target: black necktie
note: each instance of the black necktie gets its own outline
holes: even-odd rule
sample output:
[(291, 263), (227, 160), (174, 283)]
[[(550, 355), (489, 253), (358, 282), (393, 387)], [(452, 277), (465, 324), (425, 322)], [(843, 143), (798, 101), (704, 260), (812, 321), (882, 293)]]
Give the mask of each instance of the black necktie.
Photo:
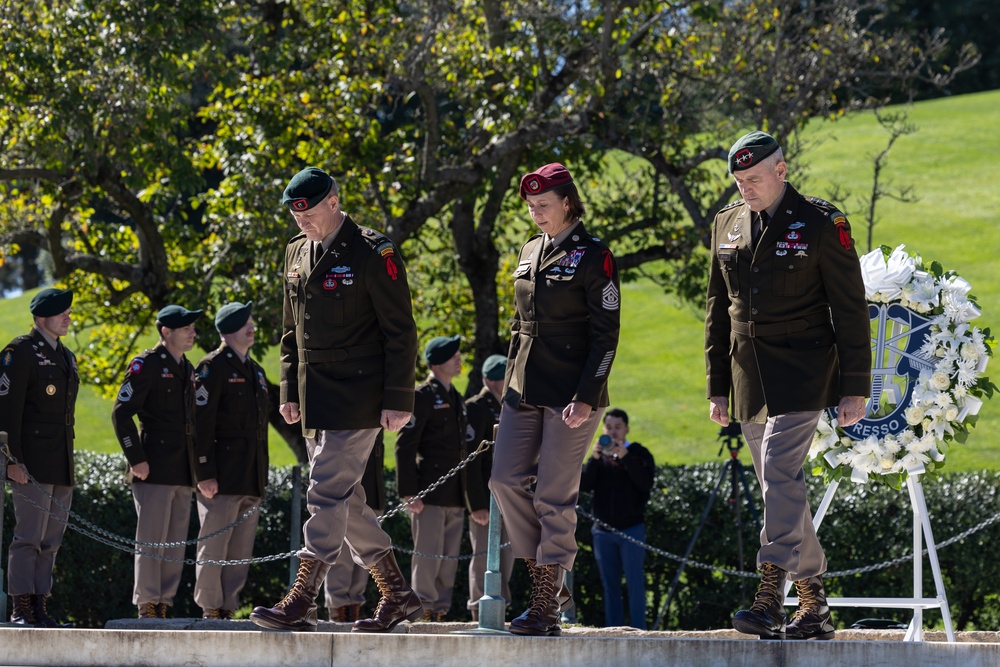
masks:
[(753, 247), (756, 248), (760, 238), (765, 230), (769, 220), (769, 217), (766, 211), (760, 211), (754, 222), (752, 236)]

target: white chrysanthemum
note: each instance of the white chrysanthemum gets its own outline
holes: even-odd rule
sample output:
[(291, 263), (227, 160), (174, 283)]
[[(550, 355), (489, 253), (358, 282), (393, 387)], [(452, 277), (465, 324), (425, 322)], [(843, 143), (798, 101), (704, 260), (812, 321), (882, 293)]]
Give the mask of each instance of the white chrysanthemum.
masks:
[(918, 468), (930, 462), (930, 458), (927, 454), (920, 452), (912, 452), (912, 451), (900, 459), (900, 464), (907, 470)]
[(945, 391), (941, 391), (934, 396), (933, 401), (935, 406), (942, 409), (946, 409), (953, 406), (954, 402), (950, 394)]
[(979, 375), (977, 362), (969, 361), (961, 361), (958, 364), (955, 374), (956, 380), (959, 386), (964, 387), (970, 387), (976, 384)]
[(882, 449), (876, 437), (870, 435), (867, 439), (855, 446), (853, 453), (850, 459), (850, 465), (855, 469), (865, 473), (870, 473), (881, 470)]

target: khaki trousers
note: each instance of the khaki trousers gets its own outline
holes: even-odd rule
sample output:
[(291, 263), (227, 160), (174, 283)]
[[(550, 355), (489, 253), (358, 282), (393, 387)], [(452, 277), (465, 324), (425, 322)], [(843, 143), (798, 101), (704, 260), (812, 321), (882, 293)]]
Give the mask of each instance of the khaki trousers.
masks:
[[(434, 555), (458, 556), (460, 553), (465, 511), (464, 507), (449, 507), (425, 504), (422, 512), (410, 514), (414, 551)], [(411, 585), (423, 604), (425, 609), (434, 613), (447, 613), (451, 607), (458, 561), (451, 558), (431, 558), (414, 555), (411, 562)]]
[(811, 445), (821, 411), (803, 411), (768, 417), (766, 423), (742, 423), (741, 428), (750, 450), (758, 480), (762, 490), (764, 505), (764, 519), (760, 537), (761, 548), (757, 557), (758, 569), (763, 562), (772, 563), (788, 573), (789, 579), (794, 580), (820, 575), (827, 570), (827, 561), (814, 529), (807, 494), (803, 465)]
[(577, 522), (576, 507), (578, 500), (582, 460), (601, 422), (604, 408), (595, 409), (581, 427), (572, 430), (562, 421), (562, 409), (523, 404), (517, 407), (503, 403), (496, 441), (492, 474), (489, 485), (498, 502), (512, 545), (514, 557), (535, 559), (538, 565), (557, 564), (568, 571), (572, 569), (577, 551), (575, 532)]
[[(249, 569), (249, 564), (220, 566), (198, 564), (196, 568), (196, 581), (194, 589), (194, 601), (203, 609), (223, 609), (235, 612), (240, 606), (239, 595), (244, 587)], [(215, 537), (198, 543), (197, 550), (197, 561), (212, 560), (217, 561), (250, 559), (252, 555), (259, 515), (259, 510), (236, 526)], [(234, 522), (262, 500), (258, 497), (239, 495), (217, 495), (210, 499), (198, 492), (196, 496), (200, 526), (199, 537), (213, 533)]]
[(368, 506), (361, 482), (368, 459), (380, 428), (355, 430), (317, 430), (315, 438), (305, 438), (310, 462), (310, 479), (306, 497), (309, 516), (303, 527), (304, 546), (297, 554), (299, 558), (314, 559), (330, 564), (336, 563), (343, 547), (347, 546), (354, 562), (368, 570), (392, 550), (391, 540), (382, 528), (374, 511)]
[[(474, 558), (470, 561), (468, 574), (470, 595), (467, 604), (467, 609), (478, 609), (480, 599), (484, 593), (484, 585), (487, 562), (487, 555)], [(509, 605), (511, 601), (509, 582), (513, 567), (514, 559), (513, 550), (509, 547), (501, 550), (500, 555), (501, 589), (501, 595)], [(469, 519), (469, 531), (472, 553), (486, 552), (488, 547), (489, 527), (480, 525)], [(502, 527), (501, 532), (501, 545), (509, 540), (506, 529)]]
[[(182, 542), (187, 539), (191, 508), (192, 488), (188, 486), (165, 485), (134, 482), (131, 487), (137, 514), (136, 541), (150, 543)], [(148, 602), (172, 605), (180, 582), (185, 552), (185, 545), (167, 548), (154, 548), (137, 546), (137, 551), (160, 555), (174, 560), (166, 560), (135, 555), (133, 604), (139, 606)]]
[(28, 594), (47, 595), (51, 594), (53, 583), (53, 571), (56, 554), (61, 544), (66, 526), (55, 517), (66, 519), (66, 512), (58, 507), (56, 500), (67, 509), (71, 508), (73, 487), (47, 484), (18, 484), (11, 481), (10, 485), (19, 493), (12, 493), (15, 523), (8, 555), (8, 591), (11, 596)]
[(325, 606), (330, 610), (354, 604), (363, 604), (365, 600), (364, 593), (370, 577), (369, 572), (354, 562), (348, 549), (341, 551), (339, 556), (328, 572), (325, 581)]

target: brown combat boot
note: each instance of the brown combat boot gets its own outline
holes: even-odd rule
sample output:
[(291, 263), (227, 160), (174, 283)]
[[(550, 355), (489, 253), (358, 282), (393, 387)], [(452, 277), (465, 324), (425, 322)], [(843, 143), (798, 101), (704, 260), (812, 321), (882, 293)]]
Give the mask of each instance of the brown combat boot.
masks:
[(141, 619), (154, 619), (159, 617), (158, 615), (157, 604), (153, 602), (147, 602), (142, 604), (138, 605), (138, 617)]
[(269, 629), (289, 631), (315, 631), (318, 624), (317, 606), (315, 600), (320, 586), (331, 566), (314, 559), (301, 559), (296, 579), (286, 596), (272, 608), (256, 606), (250, 615), (250, 620), (259, 626)]
[(798, 597), (799, 605), (797, 610), (786, 629), (786, 638), (798, 640), (829, 640), (834, 638), (835, 633), (821, 575), (799, 580), (794, 582)]
[(161, 602), (162, 603), (157, 603), (155, 607), (156, 611), (156, 617), (162, 619), (168, 618), (167, 614), (169, 605), (167, 603)]
[(563, 585), (563, 570), (558, 564), (538, 565), (534, 559), (525, 559), (533, 585), (528, 609), (510, 623), (509, 629), (512, 634), (536, 636), (556, 636), (561, 634), (560, 615), (562, 601), (559, 596)]
[(361, 603), (356, 603), (348, 606), (347, 617), (347, 622), (353, 622), (361, 619)]
[(353, 624), (352, 632), (388, 632), (405, 619), (411, 621), (421, 617), (423, 607), (417, 595), (407, 584), (395, 560), (393, 552), (390, 552), (372, 567), (369, 571), (375, 581), (381, 596), (373, 617), (368, 619), (360, 619)]
[(770, 562), (766, 562), (761, 565), (762, 578), (754, 602), (749, 610), (741, 610), (734, 615), (732, 622), (734, 629), (746, 634), (756, 634), (762, 639), (785, 639), (787, 618), (784, 609), (784, 587), (786, 579), (786, 572)]
[(328, 616), (330, 621), (335, 622), (344, 623), (349, 622), (349, 605), (346, 605), (338, 607), (328, 607)]
[(203, 619), (210, 620), (222, 620), (223, 618), (222, 612), (225, 610), (215, 608), (208, 609), (203, 609)]
[(39, 594), (31, 595), (36, 627), (49, 628), (67, 628), (72, 627), (72, 624), (66, 623), (61, 623), (50, 616), (47, 610), (47, 598), (50, 596)]
[(36, 627), (36, 621), (31, 593), (11, 596), (12, 598), (13, 608), (11, 618), (11, 623), (22, 625), (28, 627)]

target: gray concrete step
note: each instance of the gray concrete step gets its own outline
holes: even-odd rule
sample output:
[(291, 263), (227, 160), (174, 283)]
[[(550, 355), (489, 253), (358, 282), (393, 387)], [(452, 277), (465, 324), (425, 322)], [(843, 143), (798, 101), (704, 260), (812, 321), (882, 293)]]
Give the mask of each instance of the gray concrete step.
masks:
[(997, 667), (1000, 663), (1000, 636), (996, 633), (958, 633), (958, 643), (943, 643), (944, 633), (925, 632), (925, 642), (902, 642), (903, 631), (839, 631), (837, 641), (815, 642), (761, 641), (727, 630), (708, 632), (645, 632), (626, 629), (565, 628), (562, 638), (540, 638), (455, 634), (455, 630), (473, 630), (474, 624), (403, 623), (389, 635), (351, 634), (347, 624), (321, 623), (320, 631), (308, 633), (263, 632), (247, 621), (204, 621), (200, 619), (135, 620), (111, 621), (104, 630), (60, 630), (0, 628), (0, 665), (125, 666), (166, 667), (275, 667), (283, 664), (298, 667), (487, 667), (498, 665), (561, 667), (592, 667), (650, 665), (694, 667), (756, 667), (778, 665), (801, 667), (854, 667), (872, 665), (898, 665), (908, 667)]

